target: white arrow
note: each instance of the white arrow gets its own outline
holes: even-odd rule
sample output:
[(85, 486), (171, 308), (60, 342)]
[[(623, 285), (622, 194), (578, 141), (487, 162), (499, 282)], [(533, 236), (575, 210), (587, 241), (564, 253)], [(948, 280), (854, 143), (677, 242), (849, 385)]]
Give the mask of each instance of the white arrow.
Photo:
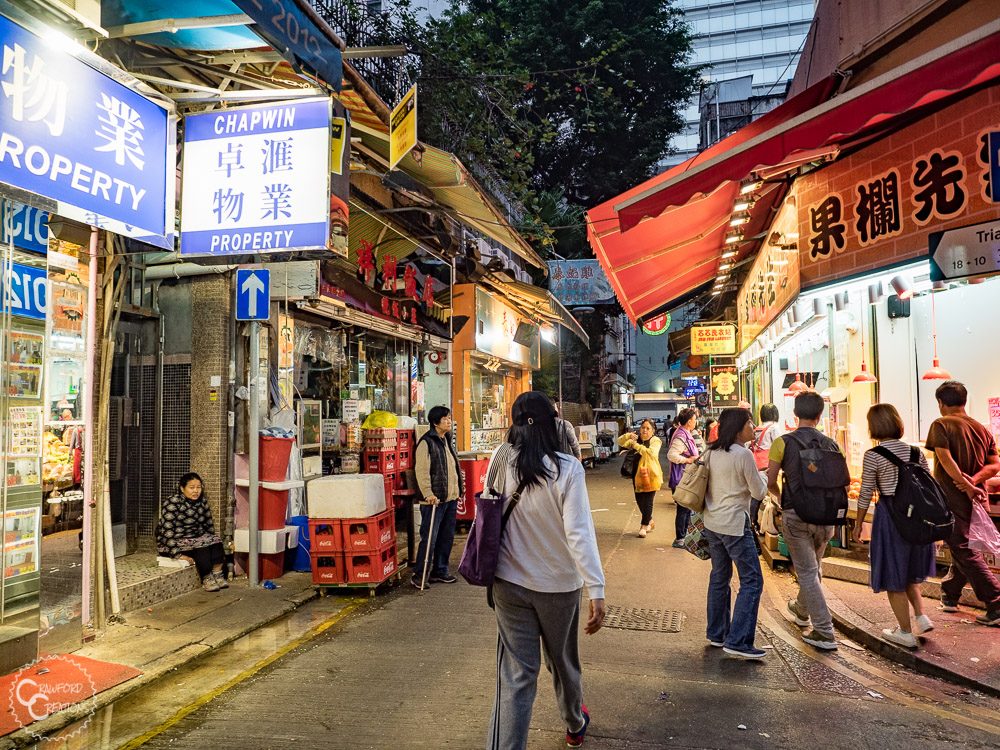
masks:
[(245, 279), (241, 287), (242, 292), (249, 295), (248, 304), (248, 313), (250, 318), (257, 318), (258, 296), (264, 292), (265, 288), (264, 284), (256, 274), (252, 273)]

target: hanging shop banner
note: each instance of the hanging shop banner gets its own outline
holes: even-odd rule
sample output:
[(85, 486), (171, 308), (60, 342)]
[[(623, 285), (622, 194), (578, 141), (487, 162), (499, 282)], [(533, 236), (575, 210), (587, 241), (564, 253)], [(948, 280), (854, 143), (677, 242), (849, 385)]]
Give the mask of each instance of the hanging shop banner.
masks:
[(548, 261), (549, 273), (549, 290), (564, 306), (613, 304), (616, 299), (612, 288), (598, 260), (556, 260)]
[[(796, 180), (800, 263), (803, 287), (809, 287), (924, 257), (931, 244), (931, 235), (983, 223), (995, 224), (1000, 196), (992, 194), (993, 156), (990, 137), (1000, 129), (1000, 116), (990, 98), (991, 92), (985, 89), (823, 168)], [(997, 270), (993, 258), (969, 247), (971, 262), (984, 268), (963, 276)], [(969, 237), (979, 245), (990, 246), (989, 237), (977, 238), (974, 231)], [(962, 261), (962, 267), (950, 270), (968, 271), (965, 259), (955, 255), (948, 263)]]
[(724, 365), (726, 366), (711, 366), (712, 407), (723, 408), (737, 406), (740, 400), (739, 391), (739, 375), (736, 366)]
[(795, 244), (776, 245), (765, 243), (757, 256), (746, 279), (739, 292), (737, 299), (737, 306), (739, 333), (738, 351), (744, 351), (760, 334), (800, 293), (800, 279), (799, 252)]
[(481, 289), (476, 287), (476, 349), (481, 352), (515, 364), (536, 369), (540, 367), (540, 351), (539, 336), (535, 334), (529, 347), (515, 341), (520, 319), (514, 310)]
[(392, 111), (390, 119), (390, 151), (389, 168), (393, 170), (402, 159), (417, 144), (417, 88), (414, 84)]
[(2, 48), (0, 72), (0, 182), (57, 202), (52, 211), (59, 215), (136, 238), (161, 247), (173, 247), (173, 121), (165, 109), (57, 46), (51, 44), (5, 17), (0, 17)]
[(341, 102), (334, 100), (331, 125), (331, 164), (330, 187), (330, 249), (346, 259), (348, 255), (349, 203), (350, 185), (350, 149), (351, 127), (350, 114)]
[(1000, 219), (989, 222), (929, 234), (930, 276), (932, 281), (970, 277), (1000, 272)]
[(670, 313), (664, 313), (642, 323), (641, 330), (644, 333), (651, 336), (658, 336), (667, 332), (672, 322), (672, 318)]
[(48, 212), (23, 204), (0, 201), (0, 244), (6, 245), (12, 241), (17, 248), (42, 255), (47, 254), (49, 234), (48, 220), (49, 216)]
[(329, 34), (324, 31), (315, 10), (306, 3), (299, 0), (233, 0), (234, 4), (253, 19), (256, 33), (271, 44), (290, 63), (299, 70), (313, 74), (337, 91), (341, 91), (343, 82), (343, 70), (342, 53)]
[(220, 256), (325, 249), (330, 247), (331, 102), (327, 97), (237, 108), (190, 115), (185, 118), (183, 153), (181, 231), (180, 253), (185, 256)]
[(736, 353), (736, 326), (732, 324), (721, 324), (719, 325), (711, 325), (695, 326), (691, 328), (691, 354), (703, 356), (710, 355), (718, 356), (723, 355), (732, 355)]

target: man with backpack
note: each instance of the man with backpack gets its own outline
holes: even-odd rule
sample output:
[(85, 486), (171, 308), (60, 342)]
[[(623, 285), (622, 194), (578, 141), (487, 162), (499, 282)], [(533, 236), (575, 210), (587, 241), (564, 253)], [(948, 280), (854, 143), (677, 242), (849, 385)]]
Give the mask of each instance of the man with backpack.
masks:
[(970, 583), (978, 599), (987, 606), (987, 614), (976, 617), (976, 623), (1000, 627), (1000, 583), (990, 570), (980, 552), (969, 548), (969, 532), (974, 502), (988, 502), (982, 483), (1000, 473), (1000, 461), (994, 439), (988, 430), (966, 413), (967, 391), (964, 385), (956, 381), (947, 381), (938, 387), (935, 394), (941, 417), (931, 424), (924, 446), (935, 453), (934, 476), (944, 492), (946, 500), (955, 518), (953, 530), (947, 541), (954, 562), (941, 585), (941, 602), (943, 611), (955, 613), (966, 581)]
[[(807, 391), (796, 396), (793, 411), (799, 422), (796, 430), (774, 440), (769, 453), (768, 478), (769, 491), (781, 498), (783, 532), (799, 585), (799, 596), (787, 603), (782, 615), (802, 628), (813, 626), (803, 636), (803, 641), (820, 650), (837, 650), (832, 620), (821, 585), (821, 561), (837, 524), (847, 523), (847, 491), (850, 481), (849, 469), (838, 444), (817, 429), (824, 407), (824, 400), (817, 392)], [(778, 487), (779, 471), (782, 475), (782, 488)]]

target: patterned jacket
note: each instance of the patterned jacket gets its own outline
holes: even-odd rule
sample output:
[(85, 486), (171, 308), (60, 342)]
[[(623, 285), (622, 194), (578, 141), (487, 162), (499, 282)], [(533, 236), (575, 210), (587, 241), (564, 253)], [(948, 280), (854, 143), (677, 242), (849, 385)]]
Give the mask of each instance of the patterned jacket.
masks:
[(159, 554), (174, 557), (186, 551), (220, 543), (221, 539), (215, 534), (213, 518), (205, 497), (191, 501), (178, 493), (164, 501), (156, 531), (157, 550)]

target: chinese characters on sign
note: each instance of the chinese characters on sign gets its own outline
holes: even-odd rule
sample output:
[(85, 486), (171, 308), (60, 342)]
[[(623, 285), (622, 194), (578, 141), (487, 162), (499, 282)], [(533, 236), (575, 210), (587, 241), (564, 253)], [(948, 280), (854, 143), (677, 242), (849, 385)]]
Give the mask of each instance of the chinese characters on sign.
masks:
[(167, 248), (173, 248), (173, 169), (168, 188), (167, 165), (173, 163), (173, 124), (165, 109), (5, 18), (0, 19), (0, 181), (58, 202), (58, 214)]
[(581, 305), (614, 304), (615, 294), (598, 260), (557, 260), (548, 262), (549, 270), (549, 290), (561, 303), (568, 306)]
[(721, 325), (711, 325), (695, 326), (691, 328), (691, 354), (696, 356), (715, 355), (735, 355), (737, 345), (736, 326), (731, 324), (723, 324)]
[(739, 351), (746, 349), (757, 337), (799, 293), (800, 283), (798, 250), (793, 246), (789, 248), (766, 243), (756, 258), (748, 276), (740, 290), (737, 300), (739, 331)]
[(739, 402), (739, 380), (738, 371), (735, 366), (711, 366), (711, 373), (712, 407), (725, 407), (736, 406)]
[(182, 255), (225, 255), (282, 252), (291, 250), (326, 249), (329, 245), (330, 201), (329, 197), (331, 104), (328, 99), (311, 99), (189, 115), (185, 121), (181, 243)]

